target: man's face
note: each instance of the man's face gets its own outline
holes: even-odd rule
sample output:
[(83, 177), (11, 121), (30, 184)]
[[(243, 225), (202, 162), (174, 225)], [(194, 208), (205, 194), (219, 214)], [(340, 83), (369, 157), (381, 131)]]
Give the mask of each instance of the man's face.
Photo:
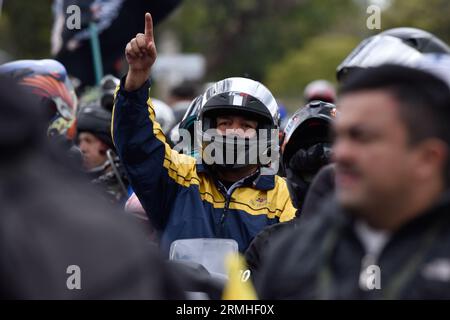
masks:
[(389, 201), (399, 201), (409, 188), (414, 174), (414, 152), (412, 147), (408, 146), (408, 137), (406, 128), (400, 118), (398, 111), (399, 106), (395, 99), (387, 93), (382, 91), (364, 91), (345, 95), (338, 102), (339, 113), (335, 123), (336, 140), (333, 151), (336, 163), (336, 192), (338, 200), (343, 207), (361, 214), (372, 211), (383, 203), (389, 203)]
[(250, 119), (246, 117), (234, 115), (227, 116), (220, 116), (216, 118), (217, 126), (217, 130), (220, 134), (225, 135), (235, 134), (241, 137), (246, 137), (250, 138), (255, 136), (258, 122)]
[(103, 164), (107, 160), (106, 151), (109, 148), (103, 142), (94, 135), (90, 133), (86, 132), (79, 133), (79, 147), (82, 153), (83, 157), (83, 165), (86, 170), (90, 170)]

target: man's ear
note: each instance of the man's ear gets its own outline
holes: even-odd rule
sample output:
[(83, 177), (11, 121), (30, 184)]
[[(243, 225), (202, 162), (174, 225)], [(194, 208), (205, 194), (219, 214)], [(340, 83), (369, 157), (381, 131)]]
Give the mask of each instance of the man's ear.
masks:
[(106, 153), (109, 148), (109, 146), (102, 141), (101, 142), (101, 146), (99, 152), (102, 155), (106, 155)]
[(417, 161), (417, 172), (420, 179), (428, 179), (433, 177), (437, 178), (441, 177), (445, 177), (447, 168), (447, 164), (449, 155), (449, 148), (447, 144), (443, 141), (439, 139), (435, 138), (432, 138), (421, 141), (417, 147), (418, 156)]

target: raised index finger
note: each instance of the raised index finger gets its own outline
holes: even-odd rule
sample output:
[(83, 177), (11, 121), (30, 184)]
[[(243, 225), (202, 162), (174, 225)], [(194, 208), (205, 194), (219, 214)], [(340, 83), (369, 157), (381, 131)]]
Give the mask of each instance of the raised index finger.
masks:
[(148, 40), (149, 39), (153, 40), (153, 26), (152, 17), (150, 13), (146, 13), (145, 16), (145, 36)]

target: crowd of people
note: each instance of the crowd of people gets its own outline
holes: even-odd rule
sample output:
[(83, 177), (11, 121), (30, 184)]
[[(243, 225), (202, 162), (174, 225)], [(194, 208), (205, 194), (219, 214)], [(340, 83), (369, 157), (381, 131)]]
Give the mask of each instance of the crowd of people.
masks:
[[(0, 137), (1, 205), (0, 260), (1, 296), (8, 298), (99, 298), (180, 299), (189, 298), (186, 292), (207, 292), (212, 299), (220, 298), (224, 283), (214, 280), (201, 265), (192, 265), (167, 261), (174, 241), (186, 239), (232, 239), (245, 257), (259, 299), (417, 299), (450, 298), (450, 211), (448, 187), (450, 175), (450, 48), (433, 34), (415, 28), (399, 28), (388, 30), (364, 40), (337, 68), (338, 90), (329, 82), (317, 79), (306, 87), (299, 108), (289, 118), (269, 89), (259, 82), (249, 78), (231, 77), (210, 84), (203, 91), (197, 86), (184, 82), (172, 89), (167, 103), (150, 95), (152, 67), (157, 58), (151, 14), (145, 14), (145, 29), (128, 43), (124, 50), (129, 72), (120, 79), (110, 75), (103, 78), (95, 98), (88, 101), (78, 97), (64, 66), (55, 60), (19, 60), (0, 65)], [(68, 290), (66, 268), (78, 264), (83, 272), (83, 290)]]

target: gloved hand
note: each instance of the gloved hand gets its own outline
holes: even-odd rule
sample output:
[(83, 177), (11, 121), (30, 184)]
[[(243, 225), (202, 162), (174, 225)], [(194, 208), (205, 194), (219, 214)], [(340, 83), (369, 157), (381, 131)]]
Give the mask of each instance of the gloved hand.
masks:
[(314, 174), (323, 166), (329, 163), (331, 158), (331, 147), (329, 143), (318, 143), (306, 149), (299, 149), (292, 157), (289, 162), (289, 166), (294, 172), (299, 173), (303, 173)]

